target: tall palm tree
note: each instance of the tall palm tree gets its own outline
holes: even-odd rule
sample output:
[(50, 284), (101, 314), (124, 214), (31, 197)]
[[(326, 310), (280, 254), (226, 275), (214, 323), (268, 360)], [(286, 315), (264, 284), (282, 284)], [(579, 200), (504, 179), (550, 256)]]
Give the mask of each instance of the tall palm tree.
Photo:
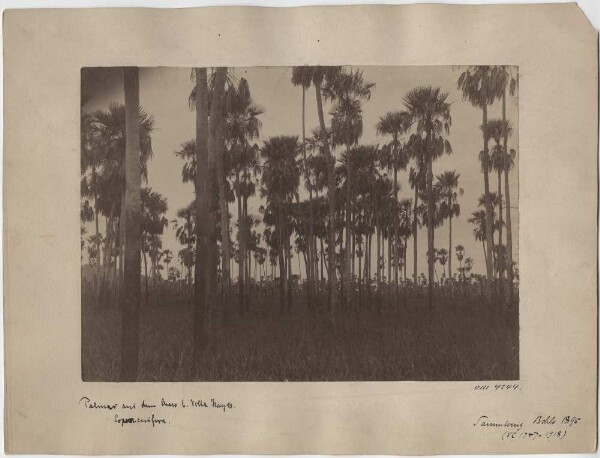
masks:
[[(210, 243), (211, 219), (209, 215), (209, 197), (212, 190), (208, 185), (209, 179), (208, 124), (208, 97), (207, 68), (195, 68), (193, 72), (195, 81), (196, 138), (192, 145), (189, 143), (183, 146), (193, 146), (192, 156), (194, 161), (189, 174), (193, 176), (195, 195), (195, 215), (207, 215), (196, 219), (195, 232), (196, 247), (195, 251), (194, 290), (194, 362), (207, 344), (208, 336), (205, 331), (206, 327), (207, 290), (213, 286), (207, 281), (210, 277), (209, 270), (213, 268), (209, 261), (211, 248)], [(185, 182), (185, 167), (184, 165), (183, 176)]]
[(486, 239), (487, 230), (486, 232), (487, 219), (485, 210), (478, 210), (473, 212), (471, 217), (467, 220), (474, 225), (473, 234), (476, 240), (482, 242), (484, 254), (484, 258), (487, 266), (487, 260), (488, 252), (486, 248), (486, 244), (487, 238)]
[[(350, 148), (358, 143), (363, 131), (363, 126), (361, 100), (369, 100), (374, 83), (369, 83), (364, 80), (362, 72), (350, 70), (349, 72), (342, 72), (334, 79), (329, 80), (325, 92), (326, 98), (333, 100), (335, 104), (331, 112), (332, 119), (331, 123), (333, 146), (342, 145), (346, 146), (346, 154), (350, 153)], [(353, 296), (352, 292), (353, 288), (351, 271), (352, 259), (351, 239), (352, 235), (351, 229), (352, 173), (352, 160), (346, 160), (346, 169), (345, 244), (344, 276), (345, 282), (345, 292), (348, 303), (352, 306)]]
[[(506, 128), (503, 133), (503, 147), (505, 162), (504, 176), (505, 184), (506, 217), (507, 241), (507, 277), (509, 289), (509, 306), (512, 306), (514, 292), (513, 277), (512, 236), (512, 225), (509, 178), (510, 169), (514, 166), (514, 158), (516, 155), (516, 150), (509, 150), (507, 145), (509, 132)], [(506, 103), (507, 93), (513, 97), (518, 87), (518, 75), (513, 77), (512, 68), (504, 66), (502, 69), (501, 95), (502, 101), (502, 120), (504, 125), (507, 126), (508, 122), (506, 118)]]
[[(96, 159), (95, 180), (89, 184), (94, 185), (93, 189), (96, 193), (96, 203), (99, 212), (108, 218), (111, 227), (105, 238), (105, 262), (103, 266), (104, 272), (100, 282), (100, 286), (98, 295), (101, 296), (112, 253), (116, 251), (115, 261), (112, 265), (115, 270), (114, 275), (116, 279), (116, 258), (120, 257), (121, 274), (115, 289), (118, 292), (124, 279), (122, 266), (124, 253), (125, 229), (125, 210), (125, 171), (126, 141), (126, 109), (124, 104), (110, 103), (107, 111), (101, 110), (95, 111), (87, 122), (90, 124), (92, 145)], [(152, 156), (151, 132), (154, 128), (154, 118), (139, 107), (140, 129), (140, 156), (141, 178), (142, 182), (147, 182), (147, 162)]]
[(408, 238), (413, 235), (412, 231), (413, 217), (412, 219), (413, 205), (411, 199), (402, 199), (400, 202), (400, 213), (399, 236), (403, 238), (402, 255), (404, 298), (404, 307), (407, 306), (407, 261)]
[(330, 147), (330, 143), (324, 115), (323, 104), (323, 84), (327, 81), (333, 80), (341, 73), (341, 67), (333, 67), (313, 66), (305, 70), (310, 73), (310, 80), (315, 89), (318, 116), (320, 129), (321, 145), (325, 156), (329, 163), (327, 171), (328, 195), (328, 241), (329, 245), (328, 258), (329, 306), (329, 319), (331, 324), (335, 325), (335, 310), (337, 301), (336, 297), (337, 291), (335, 251), (335, 193), (336, 189), (335, 178), (335, 158), (332, 154)]
[(310, 178), (306, 142), (306, 115), (305, 111), (306, 101), (306, 89), (311, 86), (312, 71), (310, 67), (302, 66), (292, 68), (292, 76), (291, 81), (294, 86), (301, 86), (302, 90), (302, 144), (303, 166), (305, 177), (306, 187), (309, 193), (309, 209), (308, 228), (307, 251), (308, 263), (306, 267), (307, 277), (307, 304), (312, 308), (312, 298), (313, 286), (315, 279), (315, 259), (314, 228), (313, 191), (313, 186)]
[(124, 75), (125, 110), (125, 138), (126, 142), (125, 155), (125, 244), (124, 263), (124, 291), (122, 305), (122, 325), (120, 381), (136, 381), (138, 373), (139, 341), (139, 318), (141, 271), (141, 199), (140, 195), (141, 183), (140, 126), (139, 91), (139, 72), (137, 67), (127, 67), (123, 69)]
[(147, 187), (141, 188), (141, 226), (142, 236), (141, 241), (144, 264), (145, 280), (145, 304), (149, 305), (148, 296), (148, 278), (147, 261), (146, 256), (149, 252), (149, 241), (151, 237), (161, 235), (168, 224), (168, 220), (164, 217), (168, 208), (166, 199), (160, 194)]
[[(193, 253), (196, 240), (196, 216), (195, 201), (193, 201), (185, 207), (178, 210), (176, 214), (177, 218), (180, 218), (184, 221), (180, 224), (178, 220), (173, 220), (172, 222), (176, 237), (180, 244), (185, 245), (188, 253)], [(194, 263), (186, 263), (185, 266), (187, 269), (187, 286), (191, 286), (191, 277), (192, 273), (191, 268)]]
[(291, 204), (297, 193), (300, 179), (300, 170), (296, 158), (300, 150), (298, 143), (298, 137), (288, 136), (272, 137), (265, 142), (261, 150), (264, 161), (262, 180), (261, 195), (267, 199), (267, 206), (264, 211), (264, 224), (275, 226), (275, 230), (268, 241), (276, 247), (279, 260), (280, 275), (279, 279), (280, 293), (280, 309), (282, 313), (291, 306), (291, 287), (289, 283), (289, 277), (288, 262), (290, 258), (290, 230), (291, 224), (289, 220)]
[(248, 81), (242, 77), (237, 88), (231, 84), (226, 92), (224, 127), (224, 134), (231, 154), (233, 165), (233, 172), (235, 179), (235, 187), (238, 203), (238, 245), (240, 250), (238, 283), (239, 289), (239, 311), (242, 316), (246, 308), (247, 296), (245, 289), (246, 272), (248, 260), (247, 251), (248, 242), (244, 236), (249, 232), (245, 227), (247, 208), (247, 200), (254, 185), (249, 181), (252, 175), (256, 175), (258, 170), (258, 147), (249, 145), (251, 140), (258, 138), (262, 123), (259, 116), (265, 112), (261, 107), (255, 104), (251, 96)]
[[(224, 187), (225, 176), (222, 165), (224, 153), (224, 123), (223, 118), (225, 98), (225, 90), (228, 72), (226, 67), (217, 67), (213, 72), (213, 82), (210, 94), (210, 104), (208, 130), (208, 177), (204, 191), (211, 198), (207, 203), (207, 225), (209, 229), (208, 239), (209, 245), (206, 262), (210, 268), (206, 271), (205, 289), (204, 320), (203, 332), (206, 337), (201, 342), (207, 342), (211, 315), (211, 306), (214, 302), (214, 293), (216, 292), (212, 286), (216, 284), (216, 267), (218, 263), (216, 225), (218, 208), (220, 212), (221, 224), (220, 223), (222, 250), (222, 291), (229, 278), (229, 227), (228, 223), (229, 217), (227, 206), (227, 196)], [(224, 297), (222, 303), (224, 320), (226, 321), (229, 308), (229, 297)], [(215, 173), (218, 184), (219, 194), (219, 206), (217, 204), (214, 192), (214, 179)], [(202, 321), (201, 317), (198, 321)], [(201, 350), (205, 348), (201, 346)]]
[(503, 73), (500, 67), (490, 66), (470, 66), (458, 77), (457, 88), (463, 92), (463, 99), (468, 101), (474, 106), (482, 109), (483, 149), (480, 154), (484, 179), (484, 193), (486, 197), (485, 211), (486, 217), (486, 230), (487, 252), (486, 257), (487, 291), (488, 301), (493, 302), (493, 284), (494, 272), (493, 259), (492, 206), (488, 197), (490, 192), (489, 179), (490, 162), (489, 157), (489, 138), (487, 126), (488, 122), (488, 105), (492, 104), (501, 94), (504, 80)]
[(180, 144), (180, 149), (175, 151), (175, 155), (181, 158), (185, 161), (181, 174), (183, 183), (187, 183), (190, 182), (195, 183), (196, 177), (196, 140), (189, 140), (184, 142)]
[(95, 305), (98, 306), (100, 285), (100, 274), (101, 244), (102, 238), (99, 231), (99, 216), (100, 211), (99, 200), (99, 194), (101, 190), (99, 180), (99, 172), (101, 172), (103, 160), (105, 159), (103, 152), (97, 142), (97, 137), (93, 123), (93, 116), (90, 114), (83, 114), (81, 120), (81, 173), (82, 177), (81, 190), (81, 194), (82, 198), (92, 198), (94, 203), (92, 217), (95, 222), (95, 234), (93, 237), (93, 242), (95, 246), (95, 258), (94, 295)]
[[(394, 196), (397, 201), (400, 188), (397, 179), (398, 170), (405, 170), (409, 160), (408, 153), (403, 147), (399, 138), (410, 129), (411, 118), (408, 112), (402, 111), (388, 112), (380, 118), (376, 126), (378, 136), (391, 136), (392, 140), (383, 149), (380, 161), (383, 166), (393, 171), (394, 189)], [(400, 226), (397, 213), (394, 223), (395, 229), (393, 238), (395, 246), (394, 257), (394, 279), (396, 294), (398, 293), (399, 253), (400, 234), (399, 234)]]
[[(408, 92), (404, 99), (405, 104), (415, 126), (417, 135), (425, 138), (426, 161), (427, 165), (426, 182), (428, 202), (427, 220), (428, 232), (428, 252), (433, 254), (434, 246), (434, 217), (433, 172), (432, 167), (433, 161), (443, 154), (450, 154), (452, 150), (449, 142), (444, 137), (444, 133), (449, 134), (451, 124), (450, 105), (447, 101), (448, 94), (443, 92), (440, 88), (424, 87), (418, 87)], [(428, 256), (429, 275), (428, 298), (430, 311), (433, 307), (434, 256)]]
[(460, 175), (455, 172), (457, 171), (446, 171), (442, 174), (437, 176), (438, 183), (441, 188), (441, 192), (443, 200), (441, 210), (443, 217), (448, 219), (449, 223), (449, 247), (447, 251), (450, 255), (448, 257), (448, 278), (452, 280), (452, 218), (460, 215), (460, 206), (458, 203), (458, 195), (462, 195), (463, 191), (462, 188), (458, 190), (458, 182)]
[(414, 191), (412, 231), (413, 239), (413, 280), (415, 287), (418, 283), (418, 238), (419, 216), (419, 198), (422, 189), (426, 188), (426, 152), (425, 141), (420, 135), (412, 134), (409, 139), (405, 147), (410, 158), (414, 159), (416, 165), (410, 169), (409, 176), (409, 182)]
[[(497, 172), (498, 180), (497, 186), (499, 199), (499, 238), (498, 245), (503, 247), (503, 242), (502, 231), (504, 222), (503, 219), (503, 208), (502, 203), (503, 198), (502, 189), (502, 173), (507, 173), (507, 162), (510, 168), (514, 163), (514, 156), (506, 152), (501, 142), (504, 135), (510, 136), (512, 133), (512, 126), (510, 121), (504, 121), (501, 119), (488, 120), (488, 136), (494, 140), (495, 144), (492, 148), (492, 152), (490, 157), (492, 169)], [(504, 270), (505, 272), (504, 256), (498, 256), (499, 296), (500, 304), (504, 304)], [(510, 208), (506, 207), (507, 219), (510, 212)]]

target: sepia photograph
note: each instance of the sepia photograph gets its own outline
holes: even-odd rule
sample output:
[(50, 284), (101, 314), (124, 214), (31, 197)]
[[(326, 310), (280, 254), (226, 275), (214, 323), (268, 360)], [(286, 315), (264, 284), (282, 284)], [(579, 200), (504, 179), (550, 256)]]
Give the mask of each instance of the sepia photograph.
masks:
[(446, 381), (519, 380), (519, 82), (517, 66), (341, 66), (322, 66), (226, 68), (142, 67), (85, 67), (81, 69), (81, 195), (81, 377), (84, 382), (269, 381)]

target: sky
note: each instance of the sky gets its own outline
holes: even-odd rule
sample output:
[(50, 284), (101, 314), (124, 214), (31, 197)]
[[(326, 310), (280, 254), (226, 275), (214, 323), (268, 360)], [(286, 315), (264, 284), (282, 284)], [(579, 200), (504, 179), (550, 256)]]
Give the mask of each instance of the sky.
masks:
[[(483, 247), (473, 236), (473, 225), (466, 220), (478, 209), (478, 198), (484, 192), (483, 176), (477, 155), (483, 148), (483, 139), (479, 127), (482, 122), (482, 110), (465, 102), (455, 85), (462, 69), (451, 66), (414, 66), (392, 67), (359, 66), (366, 81), (375, 83), (371, 98), (362, 104), (364, 129), (360, 144), (384, 144), (391, 139), (376, 136), (376, 123), (386, 112), (404, 110), (403, 98), (409, 90), (418, 86), (439, 87), (448, 94), (452, 123), (448, 138), (454, 153), (442, 157), (433, 164), (434, 175), (453, 169), (460, 174), (459, 185), (465, 192), (459, 197), (460, 215), (452, 219), (453, 247), (461, 243), (465, 247), (466, 256), (474, 259), (473, 272), (483, 274), (485, 270)], [(195, 138), (195, 113), (188, 108), (188, 97), (193, 87), (190, 68), (155, 67), (140, 69), (140, 105), (155, 118), (155, 129), (152, 134), (153, 159), (148, 164), (148, 186), (167, 197), (168, 206), (167, 218), (171, 222), (175, 217), (177, 210), (189, 204), (194, 198), (193, 183), (182, 183), (181, 172), (183, 161), (174, 154), (183, 142)], [(237, 78), (247, 79), (254, 102), (264, 109), (258, 146), (273, 135), (302, 135), (302, 89), (291, 84), (291, 67), (252, 67), (231, 69)], [(122, 71), (117, 68), (82, 69), (82, 113), (88, 113), (99, 109), (106, 110), (111, 102), (124, 102)], [(508, 147), (517, 151), (516, 165), (509, 176), (510, 183), (513, 242), (513, 259), (518, 262), (518, 96), (508, 98), (506, 113), (513, 126), (513, 134), (508, 140)], [(312, 87), (306, 92), (306, 125), (307, 137), (318, 122), (315, 93)], [(427, 230), (424, 226), (418, 233), (418, 273), (426, 272)], [(182, 248), (176, 240), (173, 227), (170, 223), (163, 236), (163, 249), (170, 249), (176, 254)], [(411, 198), (415, 195), (408, 182), (408, 171), (399, 172), (400, 198)], [(435, 233), (435, 247), (448, 249), (448, 220)], [(501, 118), (501, 102), (497, 101), (488, 108), (488, 119)], [(249, 212), (258, 216), (259, 198), (249, 200)], [(413, 259), (412, 244), (410, 240), (407, 258), (409, 276), (412, 271)], [(234, 204), (230, 204), (231, 227), (235, 228), (237, 211)], [(490, 175), (490, 191), (497, 191), (497, 174)], [(293, 273), (298, 273), (298, 263), (294, 252)], [(325, 110), (327, 124), (331, 106), (326, 103)], [(453, 272), (458, 266), (458, 261), (453, 257)], [(301, 274), (305, 279), (305, 268), (302, 261)], [(87, 234), (93, 233), (92, 225), (88, 225)], [(441, 276), (441, 267), (437, 265), (436, 269)]]

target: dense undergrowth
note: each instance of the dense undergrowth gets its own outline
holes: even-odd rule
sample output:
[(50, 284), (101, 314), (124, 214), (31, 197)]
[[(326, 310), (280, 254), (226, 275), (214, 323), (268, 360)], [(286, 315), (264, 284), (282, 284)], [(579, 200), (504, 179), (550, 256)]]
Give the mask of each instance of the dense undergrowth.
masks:
[[(335, 327), (330, 327), (322, 307), (311, 313), (307, 308), (304, 295), (298, 294), (290, 312), (281, 314), (277, 305), (276, 296), (267, 294), (254, 299), (251, 310), (242, 318), (236, 316), (228, 326), (215, 323), (211, 326), (210, 343), (194, 371), (192, 362), (192, 310), (187, 301), (176, 295), (161, 298), (161, 305), (142, 306), (140, 316), (140, 350), (139, 381), (380, 381), (403, 380), (511, 380), (519, 378), (518, 318), (516, 309), (509, 315), (492, 311), (481, 303), (479, 297), (463, 298), (450, 305), (448, 298), (438, 297), (434, 311), (428, 312), (425, 297), (410, 295), (406, 304), (383, 305), (380, 310), (372, 304), (366, 304), (352, 312), (339, 310)], [(82, 310), (82, 376), (84, 381), (117, 381), (120, 359), (120, 315), (116, 306), (93, 306), (84, 294)]]

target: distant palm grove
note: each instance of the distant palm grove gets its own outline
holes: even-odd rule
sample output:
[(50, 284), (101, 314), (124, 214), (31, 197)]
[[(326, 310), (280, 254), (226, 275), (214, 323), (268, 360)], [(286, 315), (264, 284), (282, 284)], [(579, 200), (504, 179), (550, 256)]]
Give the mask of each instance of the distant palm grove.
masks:
[[(440, 84), (418, 83), (394, 97), (390, 88), (403, 84), (403, 66), (379, 75), (368, 67), (303, 67), (277, 68), (276, 77), (252, 80), (243, 68), (193, 68), (177, 87), (179, 96), (173, 103), (195, 116), (195, 129), (172, 115), (150, 113), (144, 101), (152, 99), (159, 108), (173, 99), (159, 88), (159, 69), (143, 80), (143, 68), (82, 69), (81, 168), (82, 373), (83, 381), (252, 381), (441, 380), (519, 379), (518, 272), (518, 232), (516, 187), (518, 119), (510, 119), (518, 100), (518, 75), (516, 67), (496, 66), (447, 67)], [(155, 136), (176, 140), (178, 146), (166, 151), (156, 148)], [(169, 205), (183, 194), (174, 188), (189, 191), (188, 203), (171, 209)], [(364, 115), (370, 103), (378, 109), (376, 117)], [(285, 110), (271, 115), (273, 105)], [(428, 75), (428, 66), (417, 74)]]

